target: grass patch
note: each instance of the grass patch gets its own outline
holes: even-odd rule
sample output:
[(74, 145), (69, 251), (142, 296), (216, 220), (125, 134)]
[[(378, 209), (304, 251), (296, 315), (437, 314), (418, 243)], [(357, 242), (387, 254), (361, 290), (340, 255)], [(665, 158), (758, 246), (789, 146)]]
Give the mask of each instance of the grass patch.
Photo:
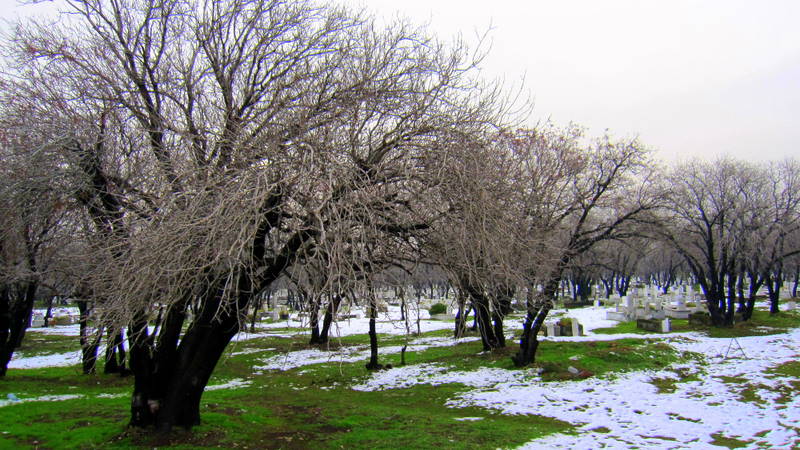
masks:
[(71, 448), (101, 447), (121, 432), (121, 425), (128, 419), (127, 408), (129, 404), (129, 398), (105, 399), (100, 398), (86, 399), (78, 399), (56, 402), (29, 402), (3, 407), (0, 412), (0, 446), (4, 448), (24, 447)]
[[(260, 376), (253, 376), (252, 367), (261, 359), (285, 351), (307, 348), (302, 337), (289, 339), (264, 337), (241, 342), (221, 360), (209, 384), (218, 384), (234, 378), (246, 378), (251, 384), (243, 388), (208, 391), (203, 396), (201, 415), (203, 423), (189, 432), (177, 431), (167, 436), (154, 436), (152, 432), (127, 428), (132, 379), (101, 375), (83, 376), (77, 366), (26, 370), (11, 370), (6, 378), (0, 381), (0, 394), (13, 393), (23, 399), (48, 395), (77, 394), (83, 398), (53, 402), (25, 402), (0, 408), (0, 447), (88, 448), (101, 447), (147, 448), (167, 446), (178, 448), (217, 447), (298, 448), (391, 448), (404, 447), (489, 448), (517, 446), (535, 438), (553, 433), (574, 431), (573, 425), (550, 418), (531, 415), (503, 415), (479, 408), (453, 408), (445, 406), (448, 399), (468, 388), (461, 385), (432, 386), (422, 385), (404, 389), (375, 392), (360, 392), (349, 389), (352, 384), (361, 382), (369, 376), (362, 362), (342, 364), (329, 363), (303, 367), (283, 372), (270, 371)], [(480, 354), (481, 344), (473, 342), (451, 347), (435, 348), (408, 354), (416, 361), (458, 365), (460, 359), (470, 357), (479, 360), (475, 365), (511, 364), (507, 354)], [(404, 337), (385, 336), (383, 346), (405, 342)], [(365, 335), (346, 339), (355, 344), (366, 340)], [(382, 362), (391, 362), (400, 355), (382, 355)], [(463, 417), (481, 417), (480, 421), (458, 421)], [(102, 398), (100, 394), (120, 397)], [(245, 349), (245, 354), (232, 354)]]
[(776, 403), (781, 404), (786, 404), (790, 402), (800, 394), (800, 362), (796, 361), (790, 361), (770, 368), (765, 371), (769, 377), (775, 379), (775, 383), (767, 387), (769, 389), (781, 395), (776, 399)]
[(710, 443), (717, 446), (729, 448), (729, 449), (742, 448), (747, 446), (753, 442), (752, 440), (745, 441), (730, 437), (728, 437), (721, 433), (715, 433), (710, 436), (714, 439)]
[(52, 335), (36, 331), (38, 329), (28, 329), (23, 340), (22, 344), (15, 352), (15, 357), (28, 357), (49, 355), (74, 351), (80, 348), (79, 339), (77, 336)]
[(593, 330), (593, 333), (610, 335), (623, 334), (640, 334), (644, 335), (661, 334), (667, 335), (670, 333), (692, 331), (696, 330), (688, 324), (688, 320), (682, 319), (670, 319), (670, 323), (671, 331), (668, 333), (657, 333), (637, 328), (636, 321), (619, 322), (616, 326), (612, 327), (598, 328)]
[(766, 370), (766, 373), (787, 377), (796, 378), (800, 379), (800, 361), (791, 361), (775, 366)]
[(543, 368), (542, 378), (547, 381), (571, 379), (576, 377), (569, 371), (570, 367), (596, 375), (600, 375), (650, 369), (661, 369), (682, 359), (668, 344), (652, 340), (631, 338), (611, 341), (567, 342), (545, 342), (540, 346), (536, 364)]
[(700, 379), (699, 372), (693, 372), (687, 368), (676, 368), (672, 370), (676, 376), (674, 377), (662, 377), (652, 378), (650, 382), (655, 386), (660, 394), (666, 394), (673, 393), (677, 390), (678, 384), (701, 380)]
[[(371, 376), (364, 368), (366, 361), (321, 363), (284, 371), (269, 371), (254, 375), (253, 370), (263, 359), (288, 352), (308, 348), (306, 335), (289, 338), (259, 337), (236, 343), (219, 363), (209, 384), (214, 386), (235, 378), (248, 380), (249, 386), (205, 392), (202, 401), (201, 416), (203, 423), (189, 432), (178, 431), (166, 436), (154, 436), (151, 432), (127, 428), (132, 379), (101, 375), (83, 376), (77, 366), (11, 371), (0, 382), (0, 400), (11, 392), (23, 399), (48, 395), (78, 394), (83, 398), (54, 402), (29, 402), (0, 407), (0, 447), (87, 448), (99, 447), (148, 448), (170, 446), (177, 448), (215, 447), (298, 448), (436, 448), (502, 448), (518, 446), (533, 439), (555, 433), (576, 433), (574, 424), (536, 415), (504, 415), (478, 407), (456, 408), (446, 406), (448, 402), (470, 388), (459, 384), (425, 385), (363, 393), (350, 388)], [(534, 367), (541, 369), (543, 381), (566, 380), (646, 369), (661, 369), (694, 356), (678, 353), (659, 340), (630, 338), (601, 342), (541, 342)], [(465, 371), (487, 367), (514, 370), (510, 357), (518, 349), (511, 340), (506, 349), (485, 353), (479, 340), (446, 347), (434, 347), (405, 354), (407, 364), (431, 363)], [(360, 335), (333, 339), (330, 347), (367, 346), (368, 336)], [(382, 348), (402, 345), (413, 338), (383, 335), (379, 338)], [(400, 365), (400, 354), (381, 354), (380, 363)], [(451, 329), (425, 333), (420, 337), (450, 337)], [(531, 371), (531, 382), (540, 382), (535, 371)], [(581, 371), (579, 377), (570, 372), (570, 366)], [(116, 398), (101, 398), (106, 394), (121, 396)], [(465, 416), (481, 420), (461, 421)]]

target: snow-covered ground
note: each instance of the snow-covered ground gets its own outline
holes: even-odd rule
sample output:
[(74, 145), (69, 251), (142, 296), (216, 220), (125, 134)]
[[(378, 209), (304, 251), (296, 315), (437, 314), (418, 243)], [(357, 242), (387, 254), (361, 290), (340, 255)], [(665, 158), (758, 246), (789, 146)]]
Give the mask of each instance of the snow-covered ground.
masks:
[[(350, 346), (331, 351), (325, 351), (317, 349), (308, 349), (290, 352), (264, 359), (255, 368), (258, 374), (266, 370), (287, 370), (308, 365), (331, 362), (336, 363), (345, 363), (369, 360), (370, 350), (368, 346)], [(424, 338), (412, 340), (407, 344), (407, 351), (412, 352), (422, 351), (428, 348), (435, 347), (451, 346), (460, 343), (473, 341), (480, 339), (475, 337), (468, 337), (457, 340), (450, 338)], [(400, 353), (403, 346), (380, 347), (379, 351), (381, 355)]]
[[(408, 387), (418, 383), (430, 384), (461, 383), (476, 388), (451, 399), (448, 404), (453, 407), (476, 406), (506, 414), (533, 414), (553, 417), (579, 426), (579, 435), (557, 434), (533, 441), (523, 447), (532, 449), (547, 448), (720, 448), (711, 444), (714, 434), (751, 442), (748, 448), (796, 448), (800, 439), (800, 399), (781, 395), (780, 389), (789, 389), (789, 379), (766, 373), (769, 368), (797, 359), (800, 354), (800, 329), (786, 334), (740, 338), (736, 340), (708, 338), (695, 333), (673, 334), (665, 341), (680, 351), (691, 351), (705, 356), (705, 362), (684, 363), (665, 370), (635, 372), (612, 377), (596, 377), (578, 381), (542, 383), (533, 370), (517, 371), (487, 368), (469, 372), (449, 371), (444, 366), (432, 364), (402, 367), (374, 374), (366, 383), (352, 387), (358, 390), (381, 390)], [(594, 335), (590, 330), (614, 325), (605, 321), (605, 308), (568, 310), (567, 315), (578, 319), (588, 332), (586, 337), (554, 337), (547, 340), (574, 340), (619, 339), (627, 335)], [(678, 373), (693, 374), (697, 380), (676, 383), (674, 392), (660, 393), (653, 381), (657, 379), (680, 379)], [(664, 338), (664, 335), (630, 335), (639, 338)], [(751, 389), (748, 396), (742, 397), (745, 388)], [(737, 377), (747, 380), (743, 384)]]
[[(682, 352), (694, 352), (706, 356), (703, 362), (682, 363), (660, 371), (644, 371), (565, 382), (542, 382), (536, 370), (510, 370), (487, 368), (471, 371), (453, 371), (441, 364), (418, 364), (378, 372), (352, 389), (361, 390), (399, 389), (419, 384), (461, 383), (471, 388), (448, 401), (451, 407), (477, 406), (501, 414), (534, 414), (552, 417), (575, 424), (580, 429), (576, 435), (557, 434), (530, 442), (524, 448), (720, 448), (711, 444), (715, 435), (751, 442), (748, 448), (797, 448), (800, 437), (800, 398), (791, 398), (790, 380), (768, 372), (770, 368), (797, 359), (800, 354), (800, 329), (779, 335), (746, 337), (734, 340), (709, 338), (697, 333), (638, 335), (597, 335), (592, 330), (617, 324), (605, 319), (606, 307), (553, 311), (553, 316), (560, 315), (577, 319), (584, 327), (587, 337), (550, 337), (542, 339), (579, 341), (619, 339), (627, 337), (660, 339)], [(254, 377), (268, 370), (285, 370), (317, 363), (366, 361), (369, 353), (365, 345), (328, 351), (306, 349), (264, 358), (254, 368)], [(239, 333), (230, 355), (259, 352), (267, 350), (246, 348), (248, 339), (269, 336), (289, 337), (295, 332), (277, 329), (299, 329), (308, 325), (304, 321), (295, 319), (261, 325), (256, 333)], [(79, 352), (65, 354), (13, 359), (10, 368), (39, 367), (79, 363)], [(362, 315), (338, 322), (332, 329), (331, 338), (367, 333), (369, 321)], [(379, 317), (378, 332), (399, 335), (407, 333), (406, 325), (400, 321), (397, 307)], [(417, 351), (436, 346), (454, 345), (458, 342), (448, 338), (422, 338), (409, 340), (407, 351)], [(424, 311), (420, 326), (422, 331), (452, 328), (452, 321), (428, 321)], [(78, 336), (77, 324), (30, 331)], [(661, 392), (653, 382), (658, 379), (675, 379), (674, 392)], [(233, 380), (207, 389), (231, 389), (249, 385), (249, 380)], [(521, 318), (507, 320), (507, 331), (518, 331)], [(400, 345), (380, 348), (382, 355), (401, 351)], [(25, 400), (57, 400), (63, 397), (52, 396)], [(1, 407), (20, 400), (0, 400)], [(412, 318), (409, 331), (416, 331), (416, 321)], [(459, 420), (478, 420), (482, 417), (464, 417)], [(692, 376), (687, 380), (680, 379), (687, 374)]]
[[(290, 338), (297, 334), (307, 335), (308, 320), (293, 314), (288, 320), (258, 325), (255, 334), (245, 330), (236, 335), (230, 348), (232, 356), (245, 352), (266, 351), (250, 349), (242, 350), (238, 343), (259, 338), (273, 337), (282, 338)], [(15, 354), (9, 364), (9, 368), (13, 369), (70, 366), (81, 362), (80, 350), (66, 353), (26, 357), (24, 352)], [(355, 318), (343, 319), (333, 323), (330, 332), (330, 339), (334, 342), (337, 338), (356, 334), (367, 334), (369, 326), (369, 321), (362, 310), (354, 310)], [(390, 306), (388, 312), (380, 313), (376, 325), (377, 332), (383, 334), (402, 335), (407, 333), (406, 323), (400, 320), (400, 311), (398, 307)], [(345, 350), (339, 352), (318, 352), (321, 354), (308, 354), (305, 362), (297, 362), (304, 360), (301, 356), (289, 358), (296, 362), (280, 366), (285, 369), (328, 361), (345, 361), (344, 357), (352, 352)], [(79, 337), (79, 324), (53, 326), (46, 328), (29, 328), (28, 333)], [(451, 321), (430, 320), (427, 311), (422, 310), (420, 314), (420, 331), (425, 332), (443, 329), (450, 329), (454, 326)], [(409, 314), (408, 328), (412, 332), (417, 332), (416, 313), (412, 310)], [(297, 329), (297, 333), (276, 333), (269, 330), (286, 328)], [(380, 349), (382, 353), (399, 352), (401, 347)], [(363, 359), (363, 347), (349, 357)], [(264, 368), (276, 368), (277, 364), (273, 361), (265, 364)], [(418, 342), (412, 350), (410, 346), (408, 351), (418, 351), (422, 349)], [(454, 345), (454, 341), (442, 339), (438, 346), (445, 342), (449, 345)], [(102, 347), (99, 354), (104, 351)]]
[(48, 367), (62, 367), (80, 364), (81, 360), (81, 351), (74, 351), (72, 352), (46, 355), (29, 357), (14, 355), (8, 366), (9, 369), (28, 369)]
[[(376, 332), (381, 334), (401, 335), (407, 333), (417, 333), (417, 319), (419, 315), (419, 331), (423, 333), (443, 329), (450, 329), (454, 326), (451, 321), (431, 320), (426, 310), (420, 310), (418, 316), (416, 311), (412, 309), (408, 312), (408, 321), (401, 320), (400, 307), (389, 305), (388, 311), (379, 313), (376, 322)], [(369, 320), (362, 308), (354, 308), (351, 314), (352, 318), (338, 320), (331, 325), (330, 335), (331, 339), (357, 334), (367, 334), (369, 325)], [(302, 317), (293, 313), (289, 320), (283, 320), (267, 324), (256, 325), (258, 329), (307, 328), (309, 325), (307, 317)]]

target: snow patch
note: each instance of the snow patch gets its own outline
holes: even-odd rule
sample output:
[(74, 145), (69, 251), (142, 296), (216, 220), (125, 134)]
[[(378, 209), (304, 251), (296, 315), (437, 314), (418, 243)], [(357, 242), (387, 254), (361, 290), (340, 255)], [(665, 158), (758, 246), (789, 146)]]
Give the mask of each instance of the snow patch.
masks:
[(69, 400), (74, 399), (82, 398), (85, 396), (81, 395), (67, 394), (69, 395), (48, 395), (36, 397), (26, 398), (19, 398), (12, 400), (10, 399), (0, 400), (0, 407), (3, 407), (18, 404), (30, 402), (52, 402)]
[(246, 387), (252, 384), (252, 380), (237, 379), (233, 379), (225, 383), (214, 385), (209, 385), (205, 387), (205, 391), (212, 391), (226, 389), (234, 389), (239, 388)]
[(40, 356), (26, 357), (22, 355), (15, 354), (9, 363), (8, 368), (13, 369), (26, 369), (50, 367), (62, 367), (75, 365), (81, 362), (81, 351), (74, 351), (72, 352), (46, 355)]
[[(262, 360), (262, 364), (255, 367), (256, 373), (260, 373), (267, 370), (287, 370), (308, 365), (333, 362), (340, 363), (349, 363), (368, 360), (370, 353), (368, 346), (352, 346), (330, 351), (326, 351), (318, 349), (306, 349), (275, 356)], [(428, 348), (450, 346), (461, 343), (474, 341), (480, 338), (474, 337), (457, 339), (447, 338), (421, 338), (409, 342), (405, 351), (411, 352), (422, 351)], [(380, 347), (380, 353), (384, 355), (398, 353), (402, 351), (403, 346)]]

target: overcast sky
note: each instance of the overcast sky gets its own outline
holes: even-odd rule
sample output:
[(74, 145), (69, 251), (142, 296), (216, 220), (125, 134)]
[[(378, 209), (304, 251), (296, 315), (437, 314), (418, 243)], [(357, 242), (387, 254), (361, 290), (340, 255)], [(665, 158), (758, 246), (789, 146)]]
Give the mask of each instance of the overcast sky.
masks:
[(606, 129), (619, 136), (638, 136), (665, 160), (695, 156), (711, 157), (723, 154), (754, 161), (800, 156), (800, 24), (800, 0), (734, 1), (730, 0), (340, 0), (347, 4), (363, 6), (386, 18), (397, 15), (430, 25), (430, 29), (446, 39), (459, 33), (470, 42), (490, 27), (491, 51), (483, 67), (487, 76), (504, 78), (509, 85), (524, 83), (535, 104), (530, 123), (549, 118), (560, 125), (572, 121), (587, 126), (592, 134), (600, 134)]

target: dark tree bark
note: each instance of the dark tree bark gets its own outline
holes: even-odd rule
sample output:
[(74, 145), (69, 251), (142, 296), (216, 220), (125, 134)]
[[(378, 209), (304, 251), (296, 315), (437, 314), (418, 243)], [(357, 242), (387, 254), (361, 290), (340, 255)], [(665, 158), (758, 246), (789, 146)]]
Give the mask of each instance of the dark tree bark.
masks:
[(34, 281), (29, 281), (18, 287), (15, 301), (12, 297), (11, 287), (4, 285), (0, 286), (0, 377), (5, 376), (10, 361), (14, 352), (19, 346), (24, 338), (25, 332), (30, 323), (31, 319), (34, 301), (38, 287), (38, 283)]
[(370, 297), (367, 308), (369, 319), (370, 358), (366, 366), (367, 370), (379, 370), (383, 367), (378, 363), (378, 342), (376, 328), (376, 323), (377, 311), (375, 297), (370, 292)]
[(780, 311), (779, 307), (780, 293), (783, 283), (783, 276), (782, 269), (780, 266), (770, 271), (764, 276), (765, 280), (765, 285), (767, 286), (770, 308), (770, 314), (778, 314)]
[(616, 288), (618, 295), (622, 296), (626, 296), (629, 290), (631, 277), (621, 274), (617, 274), (615, 282)]
[(258, 319), (259, 314), (259, 310), (261, 309), (262, 300), (262, 296), (256, 296), (252, 314), (251, 318), (250, 329), (250, 333), (255, 333), (255, 326)]
[(736, 292), (737, 296), (738, 304), (737, 312), (741, 313), (744, 320), (748, 320), (749, 316), (745, 318), (747, 310), (747, 299), (744, 293), (744, 286), (745, 270), (741, 269), (737, 277), (736, 284)]
[(458, 311), (455, 318), (454, 338), (458, 339), (463, 337), (467, 327), (466, 323), (470, 308), (468, 308), (465, 296), (458, 290), (457, 302), (458, 306)]
[(329, 333), (330, 327), (334, 318), (338, 312), (338, 309), (342, 299), (340, 295), (334, 294), (330, 299), (324, 316), (322, 329), (320, 333), (320, 344), (327, 344), (329, 341)]
[(107, 337), (107, 346), (106, 350), (104, 372), (105, 374), (118, 373), (125, 376), (128, 372), (126, 366), (126, 351), (124, 345), (124, 340), (122, 330), (115, 331), (109, 330)]
[(314, 295), (304, 294), (305, 302), (308, 306), (311, 335), (309, 342), (309, 345), (318, 345), (322, 343), (320, 336), (319, 319), (320, 300), (318, 295)]
[(45, 328), (49, 327), (50, 323), (50, 319), (52, 318), (52, 310), (54, 302), (55, 297), (51, 295), (48, 299), (46, 312), (43, 318), (43, 327)]
[(460, 282), (462, 286), (462, 290), (470, 297), (478, 328), (480, 333), (484, 351), (490, 351), (501, 347), (500, 342), (495, 332), (495, 329), (492, 323), (492, 308), (491, 301), (481, 290), (469, 283), (468, 280), (462, 279)]
[(494, 335), (497, 341), (497, 348), (504, 348), (506, 345), (504, 328), (503, 323), (504, 319), (512, 310), (511, 306), (513, 298), (514, 290), (512, 287), (507, 286), (503, 286), (496, 289), (495, 296), (495, 300), (493, 307)]
[(559, 285), (561, 281), (560, 277), (555, 277), (545, 284), (541, 298), (536, 298), (533, 286), (529, 286), (527, 301), (527, 313), (523, 326), (522, 335), (520, 341), (520, 348), (516, 354), (512, 356), (512, 360), (516, 367), (524, 367), (536, 361), (535, 357), (539, 342), (537, 336), (551, 308)]
[(96, 369), (96, 363), (100, 337), (102, 334), (102, 330), (98, 330), (93, 336), (89, 336), (89, 323), (90, 307), (87, 301), (80, 300), (76, 302), (80, 313), (79, 320), (79, 335), (82, 357), (82, 370), (84, 374), (94, 374)]
[(610, 297), (614, 290), (614, 286), (613, 275), (610, 276), (612, 277), (601, 277), (600, 279), (604, 287), (605, 295), (606, 299), (610, 299)]

